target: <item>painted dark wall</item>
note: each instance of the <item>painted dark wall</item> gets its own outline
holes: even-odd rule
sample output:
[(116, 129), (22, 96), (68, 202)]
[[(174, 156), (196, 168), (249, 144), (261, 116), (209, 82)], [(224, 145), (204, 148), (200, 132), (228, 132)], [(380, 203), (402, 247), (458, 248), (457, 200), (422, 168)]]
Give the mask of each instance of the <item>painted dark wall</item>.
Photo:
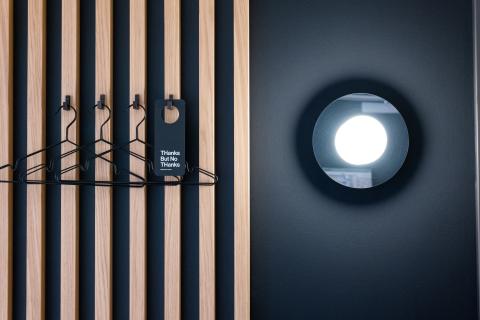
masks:
[[(471, 2), (465, 0), (442, 3), (426, 0), (353, 1), (251, 0), (252, 139), (252, 319), (476, 319), (473, 107), (472, 36)], [(314, 123), (322, 107), (341, 95), (357, 91), (370, 91), (388, 99), (402, 112), (412, 133), (412, 148), (406, 164), (397, 177), (381, 188), (363, 192), (351, 192), (331, 183), (316, 165), (310, 144)], [(233, 223), (232, 0), (217, 2), (216, 76), (217, 86), (217, 170), (220, 180), (217, 190), (217, 319), (233, 319)], [(198, 110), (198, 17), (198, 0), (185, 0), (182, 6), (182, 71), (182, 92), (189, 108), (188, 150), (191, 158), (198, 159), (196, 137)], [(148, 190), (148, 319), (163, 319), (163, 193), (161, 187)], [(184, 192), (182, 292), (184, 319), (198, 319), (198, 194), (194, 188)], [(128, 87), (128, 0), (116, 0), (115, 4), (114, 99), (119, 110), (114, 117), (114, 141), (121, 143), (128, 140), (128, 113), (121, 110), (129, 104)], [(128, 189), (115, 189), (114, 194), (114, 319), (128, 319), (128, 210)], [(46, 239), (46, 319), (59, 319), (60, 303), (60, 188), (49, 186), (47, 190)], [(60, 137), (60, 118), (53, 115), (60, 101), (60, 0), (47, 0), (47, 143), (55, 143)], [(81, 188), (80, 243), (80, 311), (82, 319), (93, 319), (94, 305), (94, 237), (93, 188)], [(94, 0), (85, 0), (81, 6), (81, 120), (83, 142), (93, 138), (94, 69)], [(15, 4), (15, 157), (26, 152), (26, 0), (17, 0)], [(15, 186), (14, 242), (14, 319), (25, 319), (25, 280), (26, 190), (24, 186)], [(148, 1), (148, 101), (163, 97), (163, 1)], [(119, 164), (127, 165), (128, 159), (116, 154)]]
[[(392, 0), (357, 1), (353, 0), (320, 1), (308, 0), (251, 0), (251, 77), (252, 253), (252, 319), (477, 319), (475, 222), (474, 129), (472, 16), (472, 1)], [(395, 178), (383, 186), (369, 190), (348, 190), (329, 180), (315, 162), (311, 145), (311, 136), (317, 116), (326, 105), (340, 96), (355, 92), (369, 92), (384, 97), (397, 107), (404, 117), (411, 135), (411, 149), (405, 165)]]

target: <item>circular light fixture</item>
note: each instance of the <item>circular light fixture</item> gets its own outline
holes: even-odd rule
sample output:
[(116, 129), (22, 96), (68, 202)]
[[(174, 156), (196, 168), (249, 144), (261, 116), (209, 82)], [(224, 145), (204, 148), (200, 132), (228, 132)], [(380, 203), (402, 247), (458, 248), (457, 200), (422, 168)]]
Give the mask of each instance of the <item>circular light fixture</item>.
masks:
[(382, 184), (391, 179), (401, 168), (406, 158), (409, 147), (409, 135), (407, 126), (401, 114), (392, 104), (383, 98), (372, 94), (364, 93), (353, 93), (338, 98), (326, 106), (318, 116), (312, 135), (312, 145), (315, 158), (320, 167), (327, 176), (337, 183), (350, 188), (359, 189), (371, 188)]
[(352, 165), (366, 165), (374, 162), (380, 158), (386, 150), (387, 144), (387, 134), (383, 125), (376, 119), (370, 116), (360, 115), (349, 119), (340, 126), (337, 131), (335, 137), (335, 147), (338, 154), (343, 160)]

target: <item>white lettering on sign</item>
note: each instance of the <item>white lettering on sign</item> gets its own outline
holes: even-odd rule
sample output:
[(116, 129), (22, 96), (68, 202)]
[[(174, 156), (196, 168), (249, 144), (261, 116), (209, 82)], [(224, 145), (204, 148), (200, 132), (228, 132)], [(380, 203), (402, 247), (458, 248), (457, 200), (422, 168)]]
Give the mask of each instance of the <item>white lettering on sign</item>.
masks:
[(180, 168), (181, 164), (178, 162), (181, 155), (182, 154), (178, 151), (174, 150), (173, 151), (167, 150), (161, 150), (160, 153), (161, 155), (159, 161), (160, 159), (160, 170), (172, 170), (172, 168)]

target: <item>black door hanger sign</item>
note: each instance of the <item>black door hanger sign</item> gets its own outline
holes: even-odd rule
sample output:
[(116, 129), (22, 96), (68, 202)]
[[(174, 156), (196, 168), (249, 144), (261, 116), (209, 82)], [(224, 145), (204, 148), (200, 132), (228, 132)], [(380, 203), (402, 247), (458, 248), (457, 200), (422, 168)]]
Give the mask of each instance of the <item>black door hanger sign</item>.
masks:
[[(155, 106), (154, 133), (155, 131), (154, 146), (154, 162), (155, 174), (158, 176), (183, 176), (186, 170), (185, 151), (185, 101), (169, 98), (171, 99), (156, 101)], [(164, 115), (166, 109), (178, 110), (178, 117), (176, 121), (172, 123), (166, 123)]]

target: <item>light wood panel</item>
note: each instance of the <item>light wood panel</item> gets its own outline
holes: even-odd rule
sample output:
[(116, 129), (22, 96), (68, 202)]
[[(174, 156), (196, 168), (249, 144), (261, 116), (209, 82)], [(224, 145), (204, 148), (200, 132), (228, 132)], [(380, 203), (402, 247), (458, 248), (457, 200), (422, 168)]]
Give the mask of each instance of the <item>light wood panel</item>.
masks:
[[(181, 289), (181, 190), (180, 186), (167, 186), (164, 192), (164, 280), (164, 307), (165, 319), (174, 320), (179, 320), (181, 317), (181, 299), (180, 295)], [(177, 99), (181, 98), (180, 93), (180, 35), (180, 0), (165, 0), (164, 4), (164, 69), (165, 67), (164, 92), (166, 99), (171, 95)], [(169, 122), (170, 116), (175, 117), (166, 110), (165, 113), (165, 120)], [(165, 180), (175, 179), (167, 176)]]
[[(199, 167), (215, 173), (215, 0), (199, 0), (199, 7)], [(199, 292), (200, 320), (215, 320), (215, 187), (199, 187)]]
[[(27, 74), (27, 153), (33, 152), (45, 146), (45, 64), (46, 60), (45, 51), (45, 31), (46, 27), (45, 18), (45, 0), (28, 0), (28, 7)], [(26, 319), (44, 319), (44, 278), (45, 258), (44, 254), (45, 190), (44, 185), (28, 185), (27, 190), (27, 201), (26, 218), (27, 230), (26, 283)], [(30, 157), (27, 162), (27, 166), (31, 167), (44, 162), (45, 154), (39, 154), (38, 156)], [(31, 176), (32, 179), (40, 179), (44, 178), (44, 173), (40, 171)]]
[[(146, 188), (130, 188), (130, 236), (129, 240), (130, 246), (130, 319), (146, 319), (146, 231)], [(145, 106), (146, 86), (146, 0), (130, 0), (130, 97), (132, 101), (137, 93), (140, 95), (140, 104)], [(132, 140), (135, 136), (135, 127), (144, 116), (143, 110), (137, 110), (131, 109), (130, 114), (130, 136)], [(133, 157), (130, 157), (130, 170), (135, 173), (140, 175), (145, 176), (145, 163)], [(131, 145), (130, 150), (139, 154), (145, 155), (145, 147), (137, 143)], [(140, 127), (139, 133), (141, 138), (145, 140), (145, 124)]]
[[(13, 151), (12, 139), (13, 115), (12, 97), (13, 91), (13, 74), (12, 70), (13, 64), (13, 0), (0, 0), (0, 112), (0, 153), (0, 165), (8, 163), (12, 163)], [(0, 287), (0, 320), (8, 320), (12, 319), (12, 213), (13, 200), (12, 195), (13, 189), (11, 184), (0, 183), (0, 217), (0, 283), (3, 283)], [(0, 170), (0, 180), (11, 180), (12, 176), (11, 170)]]
[(234, 0), (234, 216), (234, 310), (235, 320), (241, 320), (250, 319), (250, 171), (249, 102), (249, 8), (249, 0)]
[[(60, 306), (61, 319), (78, 319), (78, 292), (79, 286), (78, 281), (79, 277), (78, 273), (79, 223), (79, 186), (62, 185), (61, 190), (61, 286)], [(79, 111), (80, 107), (79, 96), (79, 0), (62, 0), (62, 37), (61, 76), (61, 95), (63, 100), (68, 94), (71, 98), (71, 105)], [(61, 111), (61, 129), (62, 139), (66, 138), (66, 127), (71, 122), (74, 115), (73, 111)], [(62, 159), (62, 169), (77, 164), (79, 159), (78, 152)], [(79, 124), (78, 120), (69, 130), (69, 138), (78, 144), (78, 134)], [(64, 175), (64, 179), (78, 179), (79, 174), (77, 170)], [(72, 144), (62, 144), (62, 152), (66, 152), (75, 148)]]
[[(112, 187), (95, 187), (95, 194), (95, 315), (95, 319), (100, 320), (112, 319)], [(95, 59), (96, 99), (100, 100), (100, 95), (105, 95), (105, 103), (112, 111), (113, 117), (112, 84), (112, 52), (113, 48), (112, 19), (112, 0), (96, 0), (96, 22)], [(108, 181), (112, 179), (112, 167), (104, 161), (98, 159), (95, 164), (95, 176), (97, 180)], [(96, 108), (95, 113), (95, 125), (96, 139), (100, 139), (100, 127), (108, 116), (108, 111)], [(103, 139), (111, 141), (113, 128), (110, 122), (103, 127)], [(103, 143), (96, 143), (96, 154), (106, 151), (109, 147)], [(112, 159), (112, 155), (108, 153), (103, 158)]]

